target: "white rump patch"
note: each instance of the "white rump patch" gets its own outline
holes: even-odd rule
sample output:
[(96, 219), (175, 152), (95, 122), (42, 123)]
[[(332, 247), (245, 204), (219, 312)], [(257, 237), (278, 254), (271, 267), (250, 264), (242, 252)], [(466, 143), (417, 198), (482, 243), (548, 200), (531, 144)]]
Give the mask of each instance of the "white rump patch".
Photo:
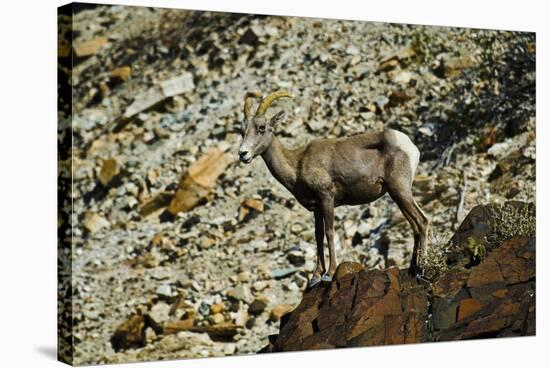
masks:
[(401, 132), (396, 130), (390, 129), (390, 132), (392, 132), (393, 139), (396, 141), (392, 142), (401, 150), (406, 153), (409, 158), (410, 163), (411, 167), (412, 178), (414, 179), (415, 173), (419, 162), (420, 154), (418, 149), (410, 139), (408, 136)]

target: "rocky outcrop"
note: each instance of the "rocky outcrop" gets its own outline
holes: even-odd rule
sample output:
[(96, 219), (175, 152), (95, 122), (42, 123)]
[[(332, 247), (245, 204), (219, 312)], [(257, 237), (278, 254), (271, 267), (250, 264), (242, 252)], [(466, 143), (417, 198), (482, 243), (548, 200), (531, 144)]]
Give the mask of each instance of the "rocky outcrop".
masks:
[(491, 337), (535, 335), (535, 238), (515, 237), (503, 242), (478, 265), (469, 269), (458, 269), (450, 271), (433, 283), (431, 293), (432, 311), (430, 331), (434, 341), (458, 340)]
[[(362, 269), (358, 272), (352, 269), (358, 264), (344, 263), (340, 267), (338, 276), (332, 283), (324, 283), (304, 293), (303, 300), (296, 309), (282, 318), (280, 335), (270, 337), (271, 345), (262, 351), (289, 351), (344, 347), (410, 343), (423, 341), (427, 335), (425, 323), (428, 313), (428, 291), (404, 272), (395, 267), (384, 271)], [(341, 272), (341, 268), (349, 268), (349, 273)]]
[[(473, 265), (468, 259), (468, 251), (463, 252), (462, 259), (453, 259), (454, 264), (434, 281), (419, 281), (395, 267), (384, 270), (367, 270), (357, 263), (345, 262), (340, 265), (332, 282), (322, 284), (304, 293), (301, 303), (292, 311), (281, 318), (280, 334), (270, 336), (269, 343), (261, 352), (271, 352), (414, 343), (434, 341), (446, 341), (494, 337), (535, 335), (535, 237), (516, 235), (493, 246), (479, 263)], [(469, 227), (473, 218), (486, 219), (481, 205), (468, 220)], [(465, 231), (466, 224), (458, 230)], [(499, 226), (493, 221), (490, 226)]]

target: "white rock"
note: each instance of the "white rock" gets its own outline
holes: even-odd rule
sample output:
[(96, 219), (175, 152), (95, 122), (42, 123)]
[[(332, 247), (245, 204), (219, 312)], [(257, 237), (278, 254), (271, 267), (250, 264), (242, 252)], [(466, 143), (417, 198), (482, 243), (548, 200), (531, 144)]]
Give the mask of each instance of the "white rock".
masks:
[(291, 282), (288, 284), (284, 285), (284, 289), (285, 288), (290, 291), (295, 291), (300, 290), (300, 287), (295, 283), (297, 282)]
[(223, 349), (223, 353), (226, 355), (232, 355), (235, 353), (236, 349), (236, 344), (232, 343), (229, 343), (225, 345)]
[(169, 314), (171, 307), (167, 303), (163, 302), (158, 302), (151, 307), (150, 316), (157, 322), (163, 322), (169, 319)]
[(369, 225), (365, 222), (361, 222), (357, 228), (357, 232), (362, 236), (366, 236), (370, 231), (370, 229)]
[(315, 131), (319, 131), (325, 127), (325, 122), (318, 120), (311, 120), (307, 122), (306, 123), (311, 130)]
[(164, 285), (160, 285), (156, 290), (156, 294), (160, 296), (168, 297), (172, 297), (172, 291), (171, 286), (167, 284), (162, 284)]
[(89, 311), (85, 310), (83, 313), (83, 314), (86, 318), (91, 320), (95, 320), (99, 318), (99, 314), (97, 311), (93, 310)]
[(361, 61), (361, 56), (359, 55), (354, 55), (351, 59), (349, 63), (353, 66), (357, 64)]
[(395, 75), (395, 76), (393, 79), (394, 82), (400, 84), (408, 84), (412, 78), (412, 73), (408, 71), (403, 71), (399, 73)]
[(228, 290), (226, 295), (230, 298), (248, 303), (250, 303), (252, 299), (252, 294), (251, 296), (250, 290), (242, 285), (233, 288), (229, 290)]
[(536, 149), (534, 145), (531, 145), (523, 150), (523, 156), (534, 160), (535, 158), (536, 160)]
[(351, 45), (347, 47), (346, 52), (349, 55), (358, 55), (360, 51), (356, 46), (352, 45)]
[(511, 140), (506, 140), (506, 141), (494, 144), (487, 151), (487, 153), (494, 157), (498, 159), (503, 158), (506, 154), (510, 152)]
[(266, 241), (262, 240), (255, 240), (250, 242), (250, 246), (254, 249), (256, 250), (260, 250), (267, 249), (268, 245)]
[(177, 95), (183, 93), (187, 92), (192, 91), (195, 87), (193, 80), (193, 74), (186, 72), (181, 75), (177, 77), (161, 82), (160, 86), (165, 97), (169, 97)]
[(353, 236), (357, 230), (358, 227), (355, 221), (350, 220), (346, 220), (344, 223), (344, 229), (346, 238), (349, 238)]
[(258, 292), (264, 290), (268, 285), (269, 284), (265, 281), (257, 281), (252, 284), (252, 286), (253, 290)]
[(315, 261), (309, 260), (308, 259), (303, 267), (307, 272), (311, 272), (315, 269), (316, 265)]
[(241, 309), (240, 311), (230, 313), (230, 317), (233, 319), (235, 324), (239, 326), (245, 326), (249, 318), (249, 316), (246, 310)]
[(418, 131), (427, 136), (431, 136), (433, 135), (433, 131), (431, 127), (429, 126), (423, 126), (419, 128)]

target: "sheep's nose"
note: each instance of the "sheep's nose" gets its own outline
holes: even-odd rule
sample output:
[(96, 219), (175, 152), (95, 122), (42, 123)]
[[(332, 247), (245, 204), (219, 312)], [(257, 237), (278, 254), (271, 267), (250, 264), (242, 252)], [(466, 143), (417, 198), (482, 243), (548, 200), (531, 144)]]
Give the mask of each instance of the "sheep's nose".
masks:
[(241, 159), (247, 157), (249, 153), (249, 151), (245, 150), (240, 150), (239, 153)]

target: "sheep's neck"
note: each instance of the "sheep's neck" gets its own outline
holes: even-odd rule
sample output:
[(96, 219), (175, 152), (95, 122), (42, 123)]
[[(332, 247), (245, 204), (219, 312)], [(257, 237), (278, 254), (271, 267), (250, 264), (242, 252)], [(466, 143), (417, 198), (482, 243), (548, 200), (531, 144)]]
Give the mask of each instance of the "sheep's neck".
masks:
[(279, 142), (277, 138), (273, 138), (269, 148), (261, 155), (268, 168), (274, 177), (284, 186), (290, 191), (292, 192), (296, 183), (297, 171), (297, 164), (292, 151), (287, 149)]

